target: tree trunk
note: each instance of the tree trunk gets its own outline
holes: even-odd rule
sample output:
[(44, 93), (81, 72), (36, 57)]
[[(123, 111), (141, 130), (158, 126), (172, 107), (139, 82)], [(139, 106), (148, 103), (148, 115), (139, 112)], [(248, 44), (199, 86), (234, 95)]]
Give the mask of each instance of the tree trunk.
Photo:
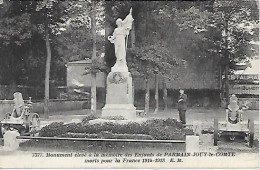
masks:
[(159, 90), (158, 75), (159, 74), (155, 74), (155, 107), (156, 105), (155, 109), (154, 114), (157, 114), (159, 109), (159, 92), (158, 94)]
[[(135, 94), (135, 90), (134, 81), (132, 81), (132, 100), (133, 106), (135, 104), (134, 101)], [(132, 76), (132, 78), (133, 78), (133, 77)]]
[(16, 75), (17, 77), (16, 72), (16, 63), (14, 54), (15, 52), (14, 50), (15, 48), (11, 46), (12, 47), (8, 50), (11, 51), (7, 54), (9, 54), (8, 57), (9, 60), (7, 64), (8, 66), (8, 71), (9, 69), (8, 75), (5, 75), (11, 78), (9, 80), (10, 90), (8, 95), (8, 99), (13, 99), (13, 95), (17, 90), (17, 80)]
[[(130, 31), (131, 46), (131, 48), (134, 48), (135, 46), (135, 26), (133, 22), (131, 33)], [(135, 90), (134, 81), (134, 76), (132, 76), (132, 99), (134, 105)]]
[(96, 101), (96, 74), (95, 72), (91, 72), (91, 114), (96, 114), (96, 104), (97, 106)]
[(228, 68), (229, 68), (226, 64), (225, 69), (225, 90), (226, 94), (225, 92), (226, 104), (226, 109), (228, 107), (229, 103), (229, 87), (228, 72)]
[(222, 65), (219, 69), (219, 74), (220, 78), (219, 78), (220, 92), (220, 101), (219, 106), (222, 106), (222, 102), (224, 98), (224, 94), (223, 83), (223, 75), (222, 77), (223, 73), (223, 72), (222, 68), (223, 70)]
[(164, 108), (165, 112), (168, 108), (167, 105), (168, 102), (167, 101), (167, 88), (166, 83), (164, 78), (163, 80), (163, 94)]
[(225, 18), (225, 57), (224, 55), (225, 59), (225, 88), (226, 94), (225, 92), (226, 104), (226, 108), (228, 107), (229, 103), (229, 81), (228, 77), (229, 63), (228, 45), (227, 34), (228, 36), (228, 20), (229, 19)]
[(48, 108), (49, 102), (49, 83), (50, 73), (51, 57), (51, 50), (49, 38), (49, 33), (47, 17), (46, 16), (45, 23), (45, 39), (47, 54), (46, 66), (45, 79), (45, 90), (44, 107), (44, 114), (47, 119), (49, 116), (49, 106)]
[(150, 86), (149, 82), (149, 78), (146, 78), (145, 81), (146, 86), (145, 101), (145, 113), (146, 115), (149, 111), (149, 107), (150, 97), (150, 89), (149, 84)]
[(145, 4), (146, 8), (144, 8), (145, 12), (145, 35), (148, 36), (148, 32), (149, 34), (148, 29), (148, 3), (150, 2), (146, 1), (145, 0)]
[[(92, 5), (91, 20), (91, 29), (93, 40), (92, 63), (92, 67), (93, 69), (94, 68), (93, 66), (96, 59), (96, 22), (95, 17), (96, 13), (95, 8), (95, 1), (92, 1)], [(96, 104), (97, 106), (96, 99), (96, 70), (91, 69), (93, 70), (91, 70), (91, 114), (96, 114)]]

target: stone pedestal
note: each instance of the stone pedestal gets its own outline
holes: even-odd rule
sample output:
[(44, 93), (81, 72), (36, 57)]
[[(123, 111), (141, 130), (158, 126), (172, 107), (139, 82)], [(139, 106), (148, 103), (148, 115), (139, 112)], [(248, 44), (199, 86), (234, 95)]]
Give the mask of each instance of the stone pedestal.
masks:
[(186, 139), (186, 152), (199, 152), (200, 148), (199, 150), (199, 136), (188, 136), (187, 134)]
[(4, 135), (3, 134), (4, 141), (4, 145), (3, 150), (6, 151), (13, 151), (18, 149), (19, 147), (19, 142), (17, 138), (15, 137), (20, 136), (19, 132), (15, 131), (6, 131)]
[(121, 116), (125, 118), (126, 119), (136, 119), (136, 109), (133, 104), (132, 87), (132, 78), (130, 72), (126, 71), (116, 71), (112, 69), (112, 72), (109, 73), (107, 79), (106, 103), (106, 104), (102, 109), (102, 117), (104, 118), (108, 117)]

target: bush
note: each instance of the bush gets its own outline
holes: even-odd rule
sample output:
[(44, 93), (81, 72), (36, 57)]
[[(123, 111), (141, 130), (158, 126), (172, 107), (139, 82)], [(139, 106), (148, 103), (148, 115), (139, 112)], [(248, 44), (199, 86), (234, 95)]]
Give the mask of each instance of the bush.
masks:
[(58, 135), (66, 133), (66, 128), (60, 128), (64, 126), (64, 123), (62, 122), (55, 122), (53, 123), (52, 123), (49, 125), (42, 128), (39, 133), (39, 136), (43, 136), (48, 137), (58, 136)]

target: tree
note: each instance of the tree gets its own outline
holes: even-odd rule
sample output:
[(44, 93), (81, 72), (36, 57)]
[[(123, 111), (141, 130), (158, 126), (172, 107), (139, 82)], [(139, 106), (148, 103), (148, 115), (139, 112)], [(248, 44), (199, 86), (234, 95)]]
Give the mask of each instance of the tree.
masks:
[[(225, 92), (226, 104), (229, 104), (229, 82), (227, 78), (231, 71), (232, 65), (238, 62), (243, 62), (249, 60), (258, 50), (251, 42), (258, 39), (258, 11), (255, 1), (246, 1), (224, 0), (215, 0), (207, 6), (202, 7), (198, 1), (191, 6), (188, 6), (184, 9), (178, 8), (178, 10), (170, 8), (170, 6), (165, 6), (164, 13), (173, 17), (181, 32), (192, 30), (194, 35), (198, 38), (194, 41), (197, 43), (193, 46), (192, 42), (185, 51), (187, 56), (205, 56), (200, 59), (196, 58), (194, 59), (203, 61), (210, 58), (216, 61), (216, 65), (221, 69), (221, 75), (223, 71), (226, 77), (225, 86)], [(189, 55), (193, 53), (197, 55)]]
[(30, 21), (30, 6), (29, 2), (24, 3), (8, 1), (6, 1), (1, 5), (0, 18), (0, 54), (1, 52), (0, 58), (1, 62), (0, 63), (0, 83), (6, 85), (11, 85), (8, 87), (11, 87), (7, 98), (9, 99), (13, 98), (13, 94), (17, 89), (17, 84), (28, 84), (28, 79), (27, 74), (30, 67), (28, 62), (29, 56), (29, 52), (27, 50), (29, 49), (35, 28)]
[[(0, 12), (1, 19), (0, 22), (1, 29), (0, 34), (0, 40), (1, 46), (0, 50), (2, 55), (0, 55), (1, 59), (1, 71), (0, 80), (1, 84), (13, 84), (15, 88), (16, 84), (35, 86), (41, 86), (45, 84), (46, 88), (46, 100), (48, 98), (47, 94), (49, 94), (47, 86), (54, 85), (64, 85), (66, 76), (65, 71), (65, 64), (69, 61), (89, 58), (92, 54), (91, 48), (93, 47), (90, 28), (90, 3), (86, 1), (75, 2), (75, 1), (70, 2), (68, 1), (64, 2), (54, 0), (52, 1), (31, 2), (29, 1), (24, 2), (16, 1), (5, 1)], [(98, 34), (97, 37), (97, 55), (101, 55), (104, 40), (102, 35)], [(97, 18), (97, 31), (100, 31), (102, 24), (99, 16), (102, 15), (98, 7)], [(94, 67), (98, 67), (102, 65), (101, 61), (97, 61)], [(48, 62), (47, 62), (46, 57), (48, 53)], [(12, 29), (7, 28), (8, 24)], [(44, 81), (44, 74), (47, 77)], [(47, 65), (49, 63), (52, 65)], [(46, 81), (48, 80), (52, 83)]]
[[(87, 23), (86, 19), (83, 19), (73, 15), (76, 13), (76, 15), (82, 11), (81, 5), (75, 4), (75, 2), (60, 2), (56, 0), (50, 0), (52, 1), (43, 0), (45, 1), (41, 1), (37, 2), (36, 11), (40, 12), (38, 16), (43, 18), (43, 23), (39, 23), (37, 24), (40, 31), (44, 33), (47, 55), (46, 60), (45, 81), (45, 87), (44, 108), (44, 112), (46, 116), (47, 117), (48, 117), (49, 111), (48, 102), (49, 104), (49, 96), (50, 78), (50, 74), (51, 60), (52, 56), (51, 53), (51, 49), (50, 34), (52, 33), (53, 36), (61, 34), (62, 31), (66, 30), (66, 26), (71, 24), (76, 23), (75, 25), (84, 23), (83, 24)], [(43, 14), (43, 16), (40, 15)]]
[[(56, 10), (53, 8), (58, 7), (58, 2), (55, 0), (48, 1), (44, 0), (37, 3), (36, 11), (42, 12), (43, 14), (43, 23), (39, 24), (39, 29), (42, 29), (42, 25), (43, 26), (45, 42), (47, 55), (46, 58), (45, 80), (44, 107), (44, 113), (47, 119), (49, 115), (49, 95), (50, 95), (49, 91), (50, 85), (49, 86), (50, 81), (50, 77), (51, 57), (51, 53), (50, 34), (50, 27), (54, 25), (57, 18), (54, 17), (56, 17), (54, 11)], [(53, 30), (55, 30), (55, 27), (53, 27)], [(52, 20), (52, 24), (51, 22)]]
[[(99, 29), (99, 30), (103, 28), (103, 23), (102, 25), (103, 19), (103, 14), (102, 9), (103, 11), (103, 5), (104, 5), (102, 1), (98, 2), (95, 2), (94, 0), (90, 2), (90, 15), (91, 25), (92, 45), (92, 64), (91, 68), (87, 68), (87, 70), (86, 74), (90, 72), (91, 74), (91, 114), (95, 114), (96, 112), (97, 103), (96, 88), (96, 73), (99, 71), (106, 71), (107, 69), (105, 65), (105, 64), (100, 57), (98, 59), (97, 56), (97, 35), (96, 31)], [(97, 23), (99, 26), (99, 28), (97, 28)], [(100, 40), (99, 43), (101, 42)], [(101, 52), (100, 48), (99, 49)]]
[[(37, 26), (42, 19), (43, 21), (43, 17), (42, 13), (37, 12), (36, 9), (37, 3), (28, 1), (24, 2), (16, 1), (17, 2), (9, 1), (5, 1), (4, 4), (5, 5), (1, 11), (1, 18), (0, 22), (1, 28), (1, 36), (0, 40), (2, 44), (1, 45), (1, 63), (1, 75), (7, 75), (2, 77), (0, 75), (0, 80), (1, 84), (11, 84), (14, 88), (17, 85), (42, 86), (44, 83), (43, 79), (45, 70), (43, 65), (46, 64), (44, 55), (44, 51), (46, 51), (44, 36), (42, 37), (43, 29), (38, 29)], [(13, 93), (11, 90), (10, 93)]]
[[(83, 34), (86, 34), (82, 38), (78, 35), (76, 41), (82, 40), (86, 42), (86, 37), (92, 28), (92, 36), (93, 36), (92, 40), (93, 44), (89, 45), (93, 47), (92, 54), (93, 59), (92, 60), (93, 65), (98, 65), (95, 64), (96, 56), (96, 30), (95, 26), (96, 22), (95, 17), (95, 6), (90, 6), (95, 3), (80, 1), (82, 2), (59, 2), (55, 0), (51, 1), (46, 1), (38, 2), (37, 11), (43, 11), (45, 15), (44, 20), (45, 21), (44, 26), (44, 30), (46, 43), (47, 55), (46, 69), (45, 86), (45, 110), (48, 114), (48, 108), (47, 104), (49, 99), (49, 82), (51, 54), (51, 48), (49, 34), (50, 30), (54, 38), (61, 37), (66, 38), (63, 36), (65, 31), (66, 33), (68, 28), (72, 34), (76, 29), (83, 30)], [(70, 48), (71, 47), (75, 49), (76, 53), (79, 52), (78, 55), (84, 51), (78, 46), (71, 44)], [(82, 47), (86, 50), (86, 45)], [(40, 29), (41, 24), (40, 22), (39, 27)], [(76, 33), (82, 33), (81, 31)], [(56, 41), (54, 39), (53, 44)], [(92, 70), (92, 75), (94, 74)], [(96, 95), (91, 95), (94, 96)]]
[[(174, 78), (174, 73), (175, 67), (179, 65), (178, 59), (177, 59), (170, 54), (168, 50), (165, 46), (165, 42), (162, 40), (154, 38), (157, 40), (155, 41), (150, 40), (152, 39), (147, 39), (147, 41), (144, 41), (142, 45), (137, 46), (133, 48), (129, 49), (129, 56), (128, 58), (129, 68), (132, 73), (139, 76), (144, 77), (146, 84), (146, 103), (145, 107), (146, 109), (146, 114), (148, 111), (149, 107), (149, 80), (153, 75), (158, 76), (158, 74), (163, 75), (164, 78)], [(158, 90), (158, 79), (156, 79), (157, 89)], [(155, 112), (158, 111), (158, 102), (157, 104)], [(158, 92), (157, 93), (156, 98), (157, 102), (158, 100)]]
[(163, 85), (163, 96), (164, 110), (168, 110), (168, 104), (167, 106), (168, 102), (167, 97), (168, 97), (167, 92), (167, 88), (166, 81), (164, 78), (162, 83)]
[[(94, 61), (96, 58), (96, 18), (95, 20), (96, 16), (95, 1), (93, 0), (91, 3), (91, 29), (93, 40), (93, 44), (92, 61)], [(91, 114), (95, 114), (96, 112), (96, 80), (96, 73), (92, 68), (91, 71)], [(93, 62), (91, 63), (93, 64)]]
[(226, 104), (226, 108), (229, 103), (229, 85), (228, 76), (231, 72), (232, 65), (239, 62), (244, 62), (249, 60), (256, 55), (257, 51), (257, 47), (250, 42), (255, 41), (258, 37), (258, 17), (257, 19), (258, 13), (257, 7), (255, 1), (245, 1), (225, 0), (223, 1), (219, 0), (215, 0), (212, 7), (212, 11), (200, 10), (197, 8), (193, 7), (187, 10), (177, 14), (178, 22), (181, 29), (184, 30), (189, 28), (193, 29), (194, 33), (203, 35), (201, 41), (208, 45), (204, 49), (206, 55), (211, 56), (218, 57), (219, 59), (218, 65), (221, 70), (221, 74), (224, 72), (225, 77), (224, 82)]
[(258, 26), (257, 27), (258, 22), (256, 18), (257, 11), (256, 2), (252, 1), (246, 1), (240, 2), (232, 0), (228, 0), (224, 1), (215, 1), (215, 10), (213, 14), (214, 18), (211, 20), (216, 27), (219, 33), (221, 33), (221, 38), (219, 44), (222, 57), (222, 62), (224, 66), (225, 80), (225, 90), (226, 108), (229, 103), (229, 85), (228, 76), (230, 72), (231, 63), (235, 63), (243, 61), (248, 60), (254, 56), (257, 50), (251, 43), (252, 40), (256, 38), (258, 34), (257, 32)]

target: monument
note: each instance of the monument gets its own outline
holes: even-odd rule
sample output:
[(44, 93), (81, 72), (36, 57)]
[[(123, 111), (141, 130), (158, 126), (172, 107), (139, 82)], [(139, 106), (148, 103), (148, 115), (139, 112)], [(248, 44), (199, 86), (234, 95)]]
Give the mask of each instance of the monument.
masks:
[(132, 9), (130, 9), (130, 13), (126, 16), (127, 17), (123, 20), (119, 18), (116, 21), (117, 28), (115, 29), (112, 36), (108, 36), (109, 41), (114, 44), (115, 49), (116, 61), (115, 65), (111, 68), (111, 72), (108, 74), (107, 79), (106, 102), (105, 106), (102, 109), (102, 117), (108, 117), (121, 116), (127, 119), (136, 119), (136, 109), (133, 104), (132, 90), (132, 79), (131, 74), (128, 70), (126, 59), (126, 55), (127, 41), (129, 33), (132, 28), (132, 23), (134, 20), (132, 17)]

